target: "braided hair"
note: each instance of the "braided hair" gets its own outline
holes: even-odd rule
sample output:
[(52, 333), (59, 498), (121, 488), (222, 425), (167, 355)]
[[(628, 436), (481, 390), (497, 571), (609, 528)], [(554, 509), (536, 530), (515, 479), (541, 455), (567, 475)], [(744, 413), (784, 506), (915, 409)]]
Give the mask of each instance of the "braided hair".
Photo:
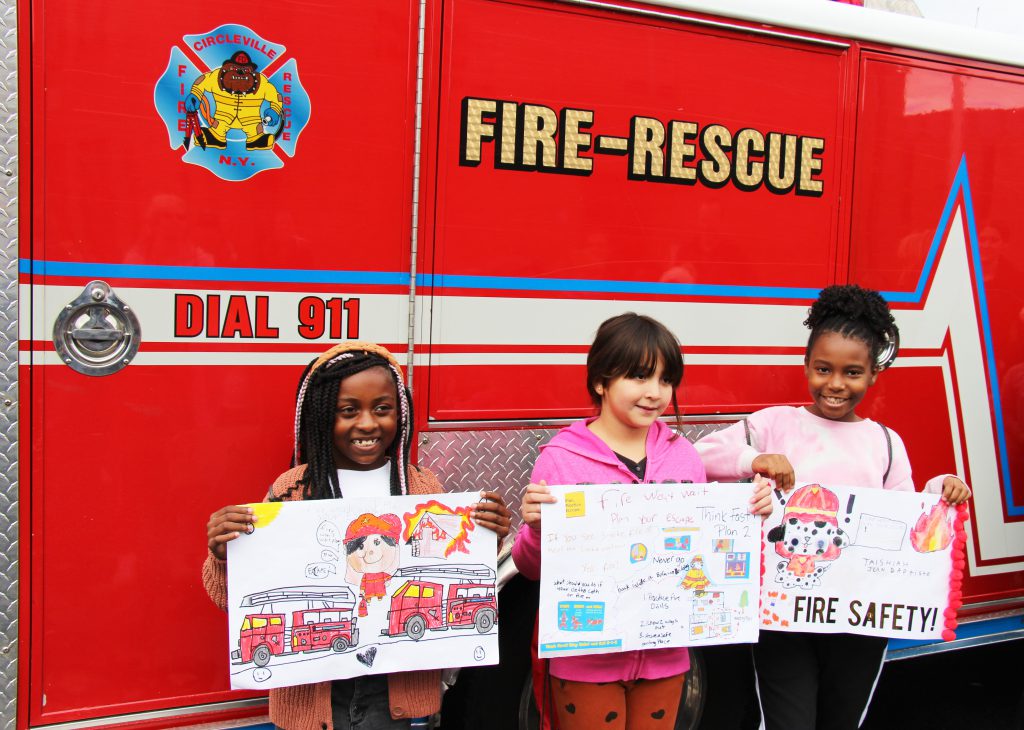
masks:
[(832, 332), (864, 342), (869, 348), (871, 361), (875, 369), (880, 371), (890, 366), (897, 356), (899, 345), (899, 330), (886, 302), (877, 291), (863, 288), (855, 284), (829, 286), (822, 290), (808, 312), (808, 316), (803, 324), (811, 330), (805, 355), (805, 362), (809, 359), (812, 347), (820, 335), (827, 332)]
[(409, 463), (409, 450), (413, 435), (412, 403), (398, 364), (387, 350), (371, 343), (350, 342), (334, 347), (306, 366), (299, 383), (296, 399), (295, 432), (292, 466), (306, 464), (306, 470), (298, 483), (303, 489), (303, 499), (326, 499), (342, 497), (334, 455), (334, 426), (341, 380), (373, 367), (382, 367), (390, 374), (396, 388), (399, 414), (397, 434), (385, 451), (391, 461), (390, 492), (394, 497), (407, 494), (406, 474)]

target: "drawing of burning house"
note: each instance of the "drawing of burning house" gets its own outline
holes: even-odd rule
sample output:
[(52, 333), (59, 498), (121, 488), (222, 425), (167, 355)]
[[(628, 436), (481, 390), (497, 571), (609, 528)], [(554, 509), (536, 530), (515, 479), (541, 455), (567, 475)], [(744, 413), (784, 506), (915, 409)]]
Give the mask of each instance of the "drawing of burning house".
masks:
[(412, 546), (412, 557), (433, 558), (447, 558), (455, 551), (466, 552), (465, 544), (468, 540), (468, 532), (472, 527), (467, 508), (452, 510), (431, 500), (429, 504), (420, 506), (416, 512), (406, 515), (405, 541)]

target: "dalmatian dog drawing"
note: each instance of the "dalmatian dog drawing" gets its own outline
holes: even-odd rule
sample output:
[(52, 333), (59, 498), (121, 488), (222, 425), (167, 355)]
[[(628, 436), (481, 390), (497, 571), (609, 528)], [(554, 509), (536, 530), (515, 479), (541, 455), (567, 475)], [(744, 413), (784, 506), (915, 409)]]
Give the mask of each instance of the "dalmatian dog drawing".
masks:
[(778, 562), (775, 581), (787, 588), (809, 588), (820, 585), (820, 576), (850, 543), (848, 536), (838, 525), (837, 517), (839, 501), (835, 494), (817, 484), (810, 484), (797, 489), (788, 500), (781, 523), (768, 532), (767, 541), (775, 543), (776, 553), (786, 560)]

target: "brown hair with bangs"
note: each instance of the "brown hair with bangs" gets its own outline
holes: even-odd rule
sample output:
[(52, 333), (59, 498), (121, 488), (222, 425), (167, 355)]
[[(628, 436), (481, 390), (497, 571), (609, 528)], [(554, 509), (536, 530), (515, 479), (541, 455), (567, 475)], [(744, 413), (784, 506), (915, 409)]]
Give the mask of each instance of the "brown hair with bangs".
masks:
[(599, 411), (602, 405), (602, 397), (597, 391), (597, 385), (607, 388), (612, 381), (620, 377), (648, 377), (654, 373), (660, 360), (663, 364), (663, 376), (672, 386), (672, 404), (678, 432), (682, 427), (676, 392), (683, 378), (684, 364), (680, 343), (670, 330), (652, 317), (628, 312), (608, 319), (600, 325), (587, 356), (587, 390), (594, 405)]

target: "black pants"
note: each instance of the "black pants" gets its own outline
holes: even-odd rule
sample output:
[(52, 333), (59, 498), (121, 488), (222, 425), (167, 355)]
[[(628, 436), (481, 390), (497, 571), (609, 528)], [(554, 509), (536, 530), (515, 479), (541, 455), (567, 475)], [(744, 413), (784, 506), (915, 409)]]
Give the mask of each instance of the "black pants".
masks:
[(766, 730), (856, 730), (864, 717), (883, 664), (887, 640), (883, 638), (840, 634), (816, 634), (761, 631), (758, 643), (753, 646), (759, 700)]
[(335, 730), (407, 730), (410, 726), (410, 719), (392, 720), (390, 713), (387, 675), (368, 675), (342, 680), (332, 681), (331, 694), (333, 722)]

